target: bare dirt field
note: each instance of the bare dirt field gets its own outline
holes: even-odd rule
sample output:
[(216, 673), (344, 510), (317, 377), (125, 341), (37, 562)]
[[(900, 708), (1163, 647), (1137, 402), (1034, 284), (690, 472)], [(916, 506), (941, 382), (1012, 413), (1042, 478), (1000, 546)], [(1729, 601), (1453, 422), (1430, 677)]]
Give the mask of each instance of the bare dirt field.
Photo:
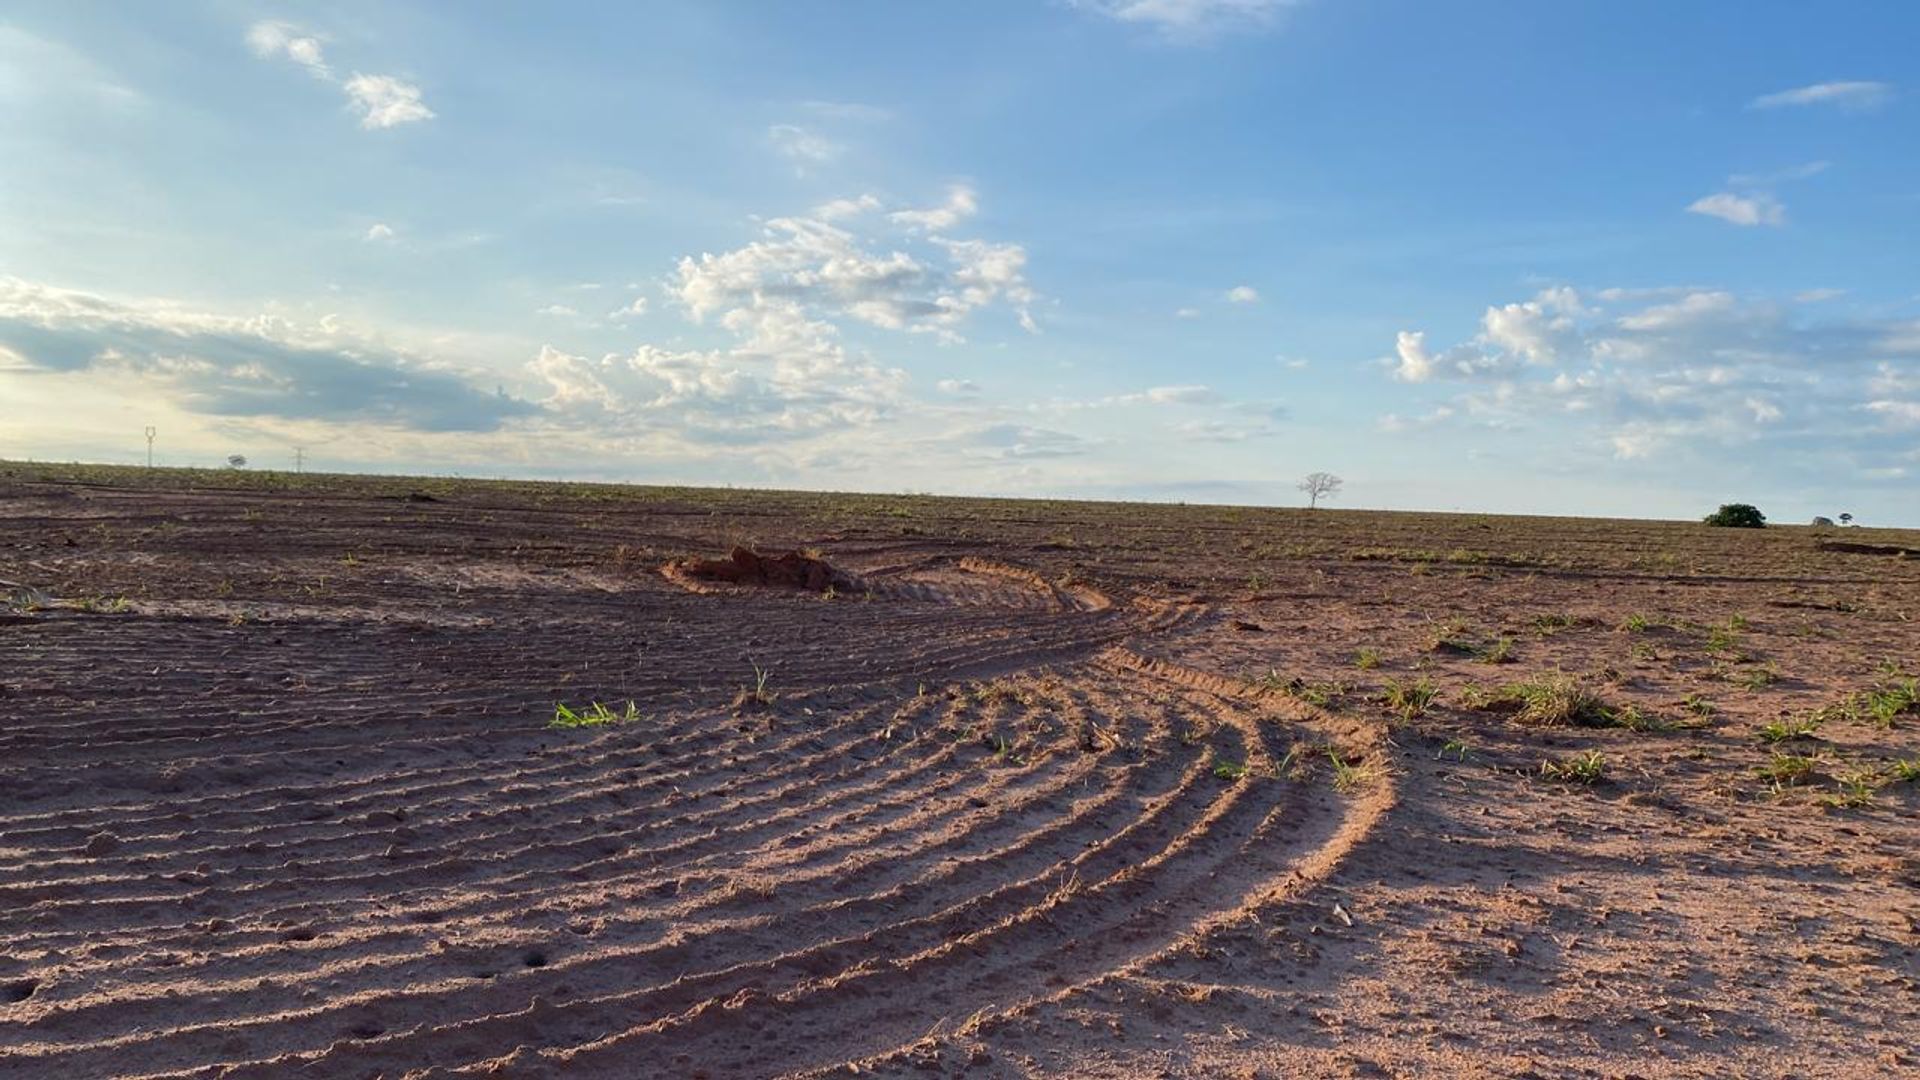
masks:
[[(1911, 1076), (1920, 1071), (1920, 586), (1920, 535), (1873, 530), (1709, 529), (1700, 524), (169, 472), (0, 465), (0, 875), (0, 1077), (1305, 1076)], [(774, 566), (728, 555), (735, 546), (805, 553)]]

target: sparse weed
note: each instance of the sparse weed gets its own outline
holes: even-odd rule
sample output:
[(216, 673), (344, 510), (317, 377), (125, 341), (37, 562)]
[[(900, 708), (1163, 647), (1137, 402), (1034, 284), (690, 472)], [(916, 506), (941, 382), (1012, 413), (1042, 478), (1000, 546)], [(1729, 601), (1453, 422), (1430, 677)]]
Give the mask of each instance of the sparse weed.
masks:
[(1616, 721), (1616, 712), (1596, 694), (1587, 689), (1570, 675), (1540, 677), (1506, 685), (1498, 691), (1493, 701), (1519, 706), (1514, 717), (1521, 723), (1542, 726), (1572, 725), (1590, 727), (1612, 726)]
[(1513, 661), (1513, 651), (1516, 643), (1514, 638), (1504, 636), (1497, 639), (1492, 643), (1481, 648), (1478, 653), (1478, 659), (1484, 662), (1495, 664), (1509, 663)]
[(1776, 752), (1767, 764), (1757, 767), (1755, 771), (1761, 778), (1770, 782), (1776, 789), (1793, 786), (1814, 773), (1818, 764), (1817, 759), (1810, 756), (1788, 754)]
[(1776, 669), (1770, 666), (1759, 666), (1742, 669), (1727, 675), (1728, 680), (1750, 692), (1758, 692), (1780, 681), (1781, 677)]
[(1215, 778), (1229, 782), (1235, 782), (1247, 776), (1247, 767), (1242, 763), (1232, 761), (1225, 759), (1216, 759), (1212, 767), (1212, 774)]
[(1711, 718), (1717, 711), (1717, 706), (1710, 700), (1697, 693), (1690, 693), (1683, 698), (1682, 705), (1690, 713), (1697, 717), (1704, 718)]
[(1441, 748), (1436, 755), (1436, 760), (1442, 759), (1449, 755), (1453, 755), (1457, 761), (1464, 762), (1471, 752), (1471, 746), (1462, 739), (1449, 739)]
[(605, 704), (597, 701), (577, 710), (562, 703), (556, 703), (554, 717), (547, 723), (549, 728), (564, 729), (597, 727), (606, 725), (639, 722), (644, 719), (635, 702), (628, 700), (624, 712), (616, 712)]
[(1889, 782), (1920, 783), (1920, 758), (1896, 760), (1889, 766)]
[(1353, 661), (1355, 667), (1364, 670), (1370, 670), (1378, 668), (1382, 662), (1382, 657), (1378, 650), (1370, 647), (1362, 647), (1356, 651)]
[(1357, 762), (1343, 758), (1337, 749), (1329, 747), (1327, 753), (1333, 769), (1333, 784), (1336, 790), (1343, 793), (1350, 793), (1361, 787), (1371, 778), (1369, 773), (1364, 766)]
[(1561, 759), (1543, 762), (1540, 770), (1543, 778), (1564, 783), (1594, 784), (1605, 777), (1606, 765), (1604, 756), (1598, 750), (1589, 750), (1584, 753)]
[(1391, 680), (1385, 685), (1384, 703), (1403, 719), (1410, 721), (1422, 715), (1438, 696), (1440, 690), (1425, 676), (1410, 684)]
[(1819, 803), (1829, 808), (1842, 809), (1864, 808), (1873, 804), (1876, 790), (1879, 785), (1879, 776), (1871, 769), (1856, 769), (1835, 778), (1836, 791), (1819, 798)]
[(1536, 617), (1533, 624), (1536, 631), (1544, 636), (1550, 636), (1575, 627), (1579, 624), (1579, 619), (1567, 612), (1544, 614)]
[(1920, 713), (1920, 679), (1909, 678), (1887, 682), (1861, 695), (1861, 703), (1866, 713), (1881, 727), (1890, 729), (1902, 714)]
[(1625, 632), (1638, 633), (1646, 631), (1652, 624), (1651, 620), (1645, 615), (1638, 613), (1631, 613), (1624, 619), (1621, 627)]
[(1816, 714), (1793, 719), (1769, 721), (1758, 729), (1757, 736), (1762, 742), (1772, 745), (1790, 741), (1814, 739), (1822, 721)]
[(754, 684), (750, 687), (743, 687), (737, 692), (733, 704), (736, 709), (767, 708), (774, 704), (778, 695), (768, 688), (770, 673), (756, 662), (750, 661), (754, 675)]

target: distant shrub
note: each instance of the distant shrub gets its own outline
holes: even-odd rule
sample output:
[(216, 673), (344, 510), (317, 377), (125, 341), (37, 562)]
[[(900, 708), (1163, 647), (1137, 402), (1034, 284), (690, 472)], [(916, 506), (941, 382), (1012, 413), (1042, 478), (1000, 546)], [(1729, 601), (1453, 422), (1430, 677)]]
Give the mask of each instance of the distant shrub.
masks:
[(1704, 523), (1710, 526), (1746, 528), (1764, 528), (1766, 523), (1764, 516), (1758, 508), (1750, 504), (1735, 504), (1722, 504), (1718, 510), (1704, 518)]

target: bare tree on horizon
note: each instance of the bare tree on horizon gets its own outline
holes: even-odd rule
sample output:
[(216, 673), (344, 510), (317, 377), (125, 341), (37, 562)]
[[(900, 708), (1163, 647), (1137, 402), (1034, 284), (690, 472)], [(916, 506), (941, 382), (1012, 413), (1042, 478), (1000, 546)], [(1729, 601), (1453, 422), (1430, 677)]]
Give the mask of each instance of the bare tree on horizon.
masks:
[(1314, 510), (1320, 497), (1333, 497), (1337, 495), (1343, 483), (1342, 478), (1327, 472), (1317, 471), (1308, 474), (1297, 485), (1298, 489), (1309, 495), (1309, 508)]

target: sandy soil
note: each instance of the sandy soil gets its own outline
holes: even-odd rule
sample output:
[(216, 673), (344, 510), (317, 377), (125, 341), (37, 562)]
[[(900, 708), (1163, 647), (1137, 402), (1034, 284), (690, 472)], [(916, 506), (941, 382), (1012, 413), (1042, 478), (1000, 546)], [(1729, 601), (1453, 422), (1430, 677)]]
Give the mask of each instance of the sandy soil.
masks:
[[(1920, 781), (1920, 709), (1898, 695), (1920, 671), (1920, 566), (1912, 534), (1850, 530), (1851, 551), (1805, 529), (1738, 532), (1678, 524), (281, 478), (174, 478), (0, 468), (0, 683), (0, 1077), (1273, 1076), (1898, 1076), (1920, 1072)], [(717, 581), (662, 568), (739, 545), (806, 550), (836, 571), (826, 592)], [(1529, 714), (1501, 688), (1561, 683), (1594, 695), (1584, 720)], [(556, 705), (612, 704), (617, 723), (552, 728)]]

